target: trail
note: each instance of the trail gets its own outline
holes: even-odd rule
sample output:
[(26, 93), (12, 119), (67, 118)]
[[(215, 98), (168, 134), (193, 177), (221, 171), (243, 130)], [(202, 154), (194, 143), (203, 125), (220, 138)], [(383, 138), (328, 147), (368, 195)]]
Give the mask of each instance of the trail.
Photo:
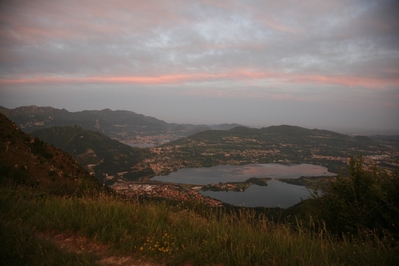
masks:
[(123, 266), (162, 266), (165, 264), (161, 264), (143, 260), (139, 258), (132, 256), (125, 256), (117, 255), (113, 254), (111, 249), (109, 245), (102, 244), (96, 243), (89, 239), (85, 237), (70, 233), (41, 232), (37, 232), (36, 235), (39, 238), (47, 241), (57, 246), (62, 250), (75, 253), (86, 253), (94, 257), (95, 261), (98, 265)]

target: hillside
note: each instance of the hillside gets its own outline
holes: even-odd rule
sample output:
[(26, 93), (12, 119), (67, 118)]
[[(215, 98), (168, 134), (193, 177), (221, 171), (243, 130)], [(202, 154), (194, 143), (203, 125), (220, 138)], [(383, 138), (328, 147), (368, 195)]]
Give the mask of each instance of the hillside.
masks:
[(13, 180), (19, 183), (34, 187), (40, 190), (55, 194), (70, 194), (88, 188), (92, 188), (96, 189), (101, 188), (101, 184), (82, 167), (78, 163), (78, 162), (65, 152), (53, 146), (45, 144), (43, 141), (26, 134), (18, 129), (16, 125), (8, 119), (2, 114), (0, 114), (0, 167), (1, 171), (0, 176), (3, 181)]
[(31, 134), (43, 140), (48, 143), (58, 147), (71, 155), (83, 166), (97, 177), (97, 178), (110, 184), (115, 177), (125, 178), (132, 180), (142, 176), (154, 174), (151, 169), (140, 169), (140, 173), (138, 176), (138, 169), (133, 167), (149, 156), (149, 151), (145, 149), (133, 148), (118, 141), (111, 139), (100, 133), (89, 130), (85, 130), (78, 126), (69, 126), (67, 127), (56, 127), (34, 130)]
[(213, 130), (205, 131), (167, 143), (155, 149), (158, 155), (154, 163), (158, 164), (158, 174), (165, 174), (176, 169), (184, 167), (193, 167), (210, 166), (226, 164), (271, 163), (275, 162), (286, 163), (308, 163), (322, 165), (328, 168), (330, 172), (340, 173), (347, 170), (346, 164), (349, 156), (356, 156), (361, 152), (364, 156), (365, 160), (382, 165), (388, 169), (395, 169), (395, 162), (399, 157), (399, 150), (397, 146), (383, 144), (364, 136), (353, 137), (331, 131), (315, 129), (308, 129), (295, 126), (282, 125), (258, 129), (243, 127), (237, 127), (230, 130), (223, 130), (217, 131)]
[[(0, 106), (0, 112), (4, 114), (11, 120), (15, 122), (17, 126), (25, 132), (29, 133), (36, 129), (46, 128), (58, 126), (68, 126), (77, 125), (87, 130), (97, 131), (113, 139), (116, 139), (127, 144), (152, 144), (156, 145), (201, 131), (211, 129), (211, 126), (202, 125), (180, 124), (168, 123), (158, 119), (129, 111), (104, 109), (100, 111), (94, 110), (87, 110), (79, 112), (70, 112), (64, 109), (58, 109), (50, 107), (24, 106), (13, 109), (8, 109)], [(224, 124), (222, 125), (213, 125), (212, 128), (231, 128), (236, 124)]]

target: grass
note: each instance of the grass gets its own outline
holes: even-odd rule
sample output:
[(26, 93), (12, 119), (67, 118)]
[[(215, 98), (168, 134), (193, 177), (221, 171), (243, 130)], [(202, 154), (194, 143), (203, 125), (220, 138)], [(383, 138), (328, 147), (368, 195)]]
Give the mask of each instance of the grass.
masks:
[(0, 186), (1, 233), (0, 240), (2, 265), (91, 265), (96, 262), (87, 254), (66, 253), (49, 243), (34, 237), (34, 232), (42, 232), (50, 230), (60, 232), (68, 232), (85, 237), (96, 243), (109, 245), (114, 254), (135, 256), (169, 265), (387, 265), (395, 265), (399, 259), (398, 248), (387, 240), (381, 240), (371, 234), (358, 237), (347, 236), (339, 241), (322, 229), (310, 230), (300, 225), (277, 224), (258, 216), (251, 210), (243, 210), (238, 213), (227, 214), (221, 209), (206, 211), (199, 205), (193, 208), (183, 204), (172, 205), (165, 202), (146, 202), (130, 201), (120, 197), (102, 194), (79, 197), (74, 196), (60, 197), (43, 194), (29, 188), (11, 185)]

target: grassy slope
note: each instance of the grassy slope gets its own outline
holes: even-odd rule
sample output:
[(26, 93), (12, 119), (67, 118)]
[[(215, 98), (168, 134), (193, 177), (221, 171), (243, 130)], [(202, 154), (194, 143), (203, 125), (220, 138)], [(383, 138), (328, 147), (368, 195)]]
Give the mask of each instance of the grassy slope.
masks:
[[(9, 120), (4, 115), (0, 114), (0, 193), (11, 195), (8, 202), (3, 202), (0, 214), (0, 265), (91, 265), (94, 261), (90, 256), (61, 251), (57, 246), (34, 236), (35, 229), (23, 219), (17, 218), (28, 213), (9, 213), (17, 205), (15, 201), (17, 197), (22, 197), (31, 202), (36, 197), (44, 197), (48, 195), (75, 195), (75, 196), (103, 191), (102, 185), (85, 171), (74, 159), (62, 151), (22, 132)], [(16, 189), (17, 186), (22, 186), (21, 190)]]
[(76, 160), (63, 151), (51, 145), (47, 145), (40, 140), (22, 132), (9, 120), (4, 115), (0, 114), (0, 175), (12, 179), (16, 182), (34, 187), (42, 191), (60, 195), (80, 192), (89, 188), (96, 190), (101, 188), (101, 184), (84, 169), (80, 166)]
[[(276, 224), (265, 219), (254, 219), (255, 215), (252, 211), (245, 211), (231, 216), (219, 211), (203, 211), (199, 205), (195, 211), (184, 206), (173, 206), (166, 203), (141, 203), (103, 194), (93, 196), (75, 197), (39, 196), (34, 190), (16, 186), (2, 186), (0, 190), (0, 202), (3, 228), (22, 228), (35, 232), (45, 231), (68, 232), (86, 237), (94, 242), (110, 245), (114, 254), (129, 254), (172, 265), (189, 263), (195, 265), (345, 265), (393, 265), (399, 256), (387, 243), (368, 237), (352, 239), (336, 240), (322, 229), (318, 232), (309, 231), (300, 226), (293, 228), (284, 224)], [(17, 240), (13, 243), (8, 238), (1, 241), (7, 245), (10, 254), (20, 254), (26, 258), (41, 256), (40, 249), (35, 248), (40, 243), (34, 242), (29, 250)]]

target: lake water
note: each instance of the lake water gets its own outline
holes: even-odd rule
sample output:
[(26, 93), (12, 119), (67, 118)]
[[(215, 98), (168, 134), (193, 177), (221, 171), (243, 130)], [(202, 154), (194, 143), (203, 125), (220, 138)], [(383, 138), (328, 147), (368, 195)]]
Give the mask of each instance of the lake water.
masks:
[(129, 143), (128, 145), (132, 147), (139, 148), (151, 148), (155, 146), (155, 144), (153, 143)]
[(252, 185), (243, 192), (225, 191), (200, 191), (201, 194), (214, 198), (233, 205), (252, 207), (276, 207), (287, 208), (298, 203), (303, 199), (310, 198), (310, 193), (306, 187), (293, 185), (278, 181), (276, 178), (297, 178), (301, 176), (331, 176), (335, 174), (329, 173), (325, 167), (308, 164), (254, 164), (239, 166), (222, 165), (208, 168), (187, 168), (181, 169), (166, 176), (158, 176), (151, 179), (153, 180), (167, 182), (202, 185), (219, 183), (234, 182), (242, 182), (252, 177), (263, 178), (269, 177), (273, 179), (268, 182), (268, 186), (264, 186)]

